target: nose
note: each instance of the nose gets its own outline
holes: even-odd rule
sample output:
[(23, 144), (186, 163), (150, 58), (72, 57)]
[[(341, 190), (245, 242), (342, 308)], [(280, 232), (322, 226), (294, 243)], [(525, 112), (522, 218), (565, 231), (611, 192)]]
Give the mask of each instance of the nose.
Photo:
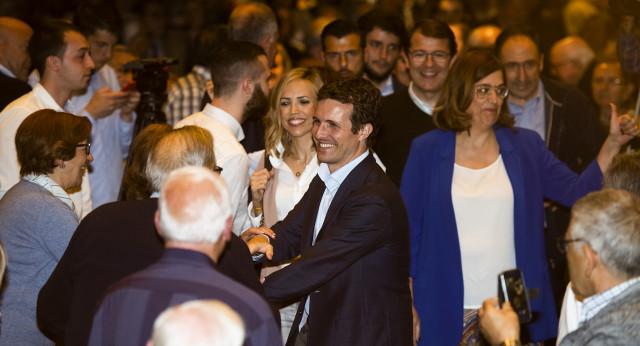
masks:
[(381, 58), (384, 60), (386, 60), (387, 54), (388, 54), (387, 47), (383, 47), (381, 50)]
[(87, 67), (91, 69), (92, 69), (96, 66), (95, 65), (91, 57), (89, 56), (91, 55), (87, 55), (88, 60), (87, 63)]
[(525, 69), (523, 65), (520, 65), (518, 69), (518, 79), (521, 81), (525, 81), (526, 77)]
[(433, 59), (433, 55), (428, 53), (425, 59), (425, 64), (428, 66), (433, 66), (435, 64)]
[(89, 154), (87, 157), (87, 161), (89, 162), (93, 162), (94, 159), (92, 154)]
[(344, 54), (340, 54), (340, 66), (342, 67), (346, 67), (347, 65), (346, 55)]

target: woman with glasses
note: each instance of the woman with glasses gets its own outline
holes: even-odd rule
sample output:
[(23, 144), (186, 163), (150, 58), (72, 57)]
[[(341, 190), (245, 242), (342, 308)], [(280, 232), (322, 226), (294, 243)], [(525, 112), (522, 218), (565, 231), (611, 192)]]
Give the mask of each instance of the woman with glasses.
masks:
[(36, 321), (36, 305), (38, 293), (56, 266), (79, 222), (74, 206), (67, 192), (80, 186), (88, 162), (93, 161), (88, 141), (91, 131), (91, 123), (87, 118), (47, 109), (30, 114), (21, 124), (17, 130), (15, 142), (20, 168), (21, 180), (9, 190), (0, 201), (0, 236), (7, 253), (8, 263), (5, 288), (0, 305), (2, 320), (0, 335), (0, 345), (14, 345), (53, 344), (38, 329)]
[(453, 65), (443, 87), (443, 94), (437, 106), (434, 121), (439, 128), (414, 140), (403, 175), (401, 190), (408, 212), (411, 235), (411, 274), (415, 307), (420, 320), (421, 340), (426, 344), (446, 345), (478, 342), (477, 310), (485, 299), (496, 296), (498, 274), (502, 271), (518, 267), (523, 271), (526, 285), (540, 289), (540, 297), (530, 303), (536, 317), (525, 329), (533, 342), (556, 337), (557, 317), (546, 266), (543, 227), (543, 198), (550, 198), (570, 207), (580, 196), (602, 187), (602, 173), (623, 144), (639, 131), (628, 117), (614, 118), (611, 131), (597, 159), (579, 176), (571, 171), (548, 151), (543, 141), (535, 132), (513, 127), (514, 122), (504, 102), (508, 94), (504, 79), (504, 67), (490, 51), (476, 50), (461, 54)]

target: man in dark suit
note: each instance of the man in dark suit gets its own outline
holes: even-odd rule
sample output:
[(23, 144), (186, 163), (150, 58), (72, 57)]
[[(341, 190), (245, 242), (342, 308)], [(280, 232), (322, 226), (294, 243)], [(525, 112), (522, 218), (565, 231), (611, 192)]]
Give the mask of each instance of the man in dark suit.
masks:
[[(99, 207), (82, 220), (59, 263), (49, 279), (41, 290), (38, 298), (37, 313), (38, 324), (45, 334), (54, 341), (68, 345), (87, 345), (92, 318), (100, 299), (109, 285), (152, 264), (160, 258), (164, 251), (164, 244), (155, 229), (153, 216), (159, 204), (155, 193), (152, 198), (136, 201), (109, 203)], [(216, 164), (213, 148), (213, 140), (209, 131), (193, 126), (189, 126), (169, 132), (162, 137), (152, 150), (147, 169), (147, 179), (154, 191), (158, 191), (166, 176), (175, 168), (192, 165), (214, 168)], [(236, 235), (232, 235), (225, 251), (217, 263), (218, 270), (254, 291), (263, 294), (246, 245)], [(139, 136), (147, 138), (145, 132), (153, 129), (148, 126)], [(134, 142), (134, 152), (138, 152), (139, 144)]]
[(9, 17), (0, 17), (0, 110), (4, 109), (9, 103), (32, 90), (31, 87), (26, 83), (31, 62), (27, 47), (33, 31), (29, 25), (17, 19)]
[[(268, 242), (267, 236), (254, 236), (248, 243), (253, 253), (265, 253), (267, 258), (279, 261), (302, 255), (296, 262), (266, 278), (264, 285), (265, 292), (272, 302), (279, 303), (300, 299), (300, 306), (286, 345), (410, 345), (412, 341), (411, 297), (408, 284), (409, 257), (408, 224), (406, 211), (398, 190), (376, 163), (368, 148), (373, 144), (381, 119), (380, 110), (381, 98), (379, 90), (371, 83), (361, 78), (341, 80), (327, 84), (319, 91), (317, 108), (312, 132), (321, 164), (317, 176), (302, 199), (283, 221), (273, 226), (275, 237)], [(249, 229), (246, 234), (273, 234), (268, 228)]]

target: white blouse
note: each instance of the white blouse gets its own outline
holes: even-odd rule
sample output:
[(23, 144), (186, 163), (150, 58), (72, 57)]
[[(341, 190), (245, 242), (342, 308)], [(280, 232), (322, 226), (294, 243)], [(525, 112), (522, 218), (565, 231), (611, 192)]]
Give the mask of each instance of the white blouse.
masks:
[(472, 169), (454, 164), (452, 184), (452, 199), (460, 246), (464, 288), (464, 309), (478, 309), (484, 300), (497, 295), (497, 277), (500, 272), (516, 267), (514, 237), (514, 226), (513, 213), (514, 203), (512, 187), (500, 154), (497, 160), (489, 166), (479, 169)]

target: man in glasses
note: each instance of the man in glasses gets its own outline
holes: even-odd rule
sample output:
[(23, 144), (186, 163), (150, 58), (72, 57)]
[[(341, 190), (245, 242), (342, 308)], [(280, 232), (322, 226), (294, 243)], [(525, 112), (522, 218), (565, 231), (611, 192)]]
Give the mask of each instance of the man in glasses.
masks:
[[(507, 101), (510, 112), (514, 117), (516, 126), (536, 131), (545, 142), (550, 151), (559, 159), (567, 164), (574, 171), (580, 174), (597, 155), (606, 136), (606, 132), (599, 123), (595, 110), (585, 95), (578, 89), (541, 76), (543, 65), (543, 56), (540, 52), (537, 34), (528, 28), (520, 27), (510, 27), (503, 31), (496, 40), (496, 54), (505, 66), (505, 79), (510, 92)], [(548, 203), (545, 213), (547, 227), (545, 235), (547, 259), (549, 263), (551, 281), (558, 309), (562, 294), (567, 283), (565, 276), (566, 266), (565, 259), (556, 250), (555, 239), (566, 230), (570, 217), (569, 209), (552, 203)]]
[(375, 149), (380, 158), (387, 168), (387, 173), (395, 184), (399, 187), (412, 140), (416, 137), (436, 128), (432, 118), (433, 110), (440, 96), (440, 92), (448, 73), (453, 56), (457, 53), (457, 46), (454, 35), (446, 23), (437, 20), (429, 19), (418, 23), (409, 34), (410, 40), (408, 50), (403, 58), (408, 61), (411, 80), (409, 87), (384, 98), (382, 106), (383, 123)]
[[(559, 245), (567, 255), (573, 290), (585, 298), (583, 302), (579, 328), (560, 340), (560, 345), (628, 345), (637, 344), (640, 340), (640, 329), (636, 327), (640, 322), (640, 238), (637, 233), (640, 228), (640, 198), (632, 193), (620, 190), (607, 189), (591, 193), (581, 199), (573, 206), (571, 224), (565, 235), (559, 240)], [(491, 344), (519, 345), (519, 330), (518, 317), (509, 305), (497, 306), (497, 297), (485, 301), (479, 313), (481, 328), (485, 336)]]

